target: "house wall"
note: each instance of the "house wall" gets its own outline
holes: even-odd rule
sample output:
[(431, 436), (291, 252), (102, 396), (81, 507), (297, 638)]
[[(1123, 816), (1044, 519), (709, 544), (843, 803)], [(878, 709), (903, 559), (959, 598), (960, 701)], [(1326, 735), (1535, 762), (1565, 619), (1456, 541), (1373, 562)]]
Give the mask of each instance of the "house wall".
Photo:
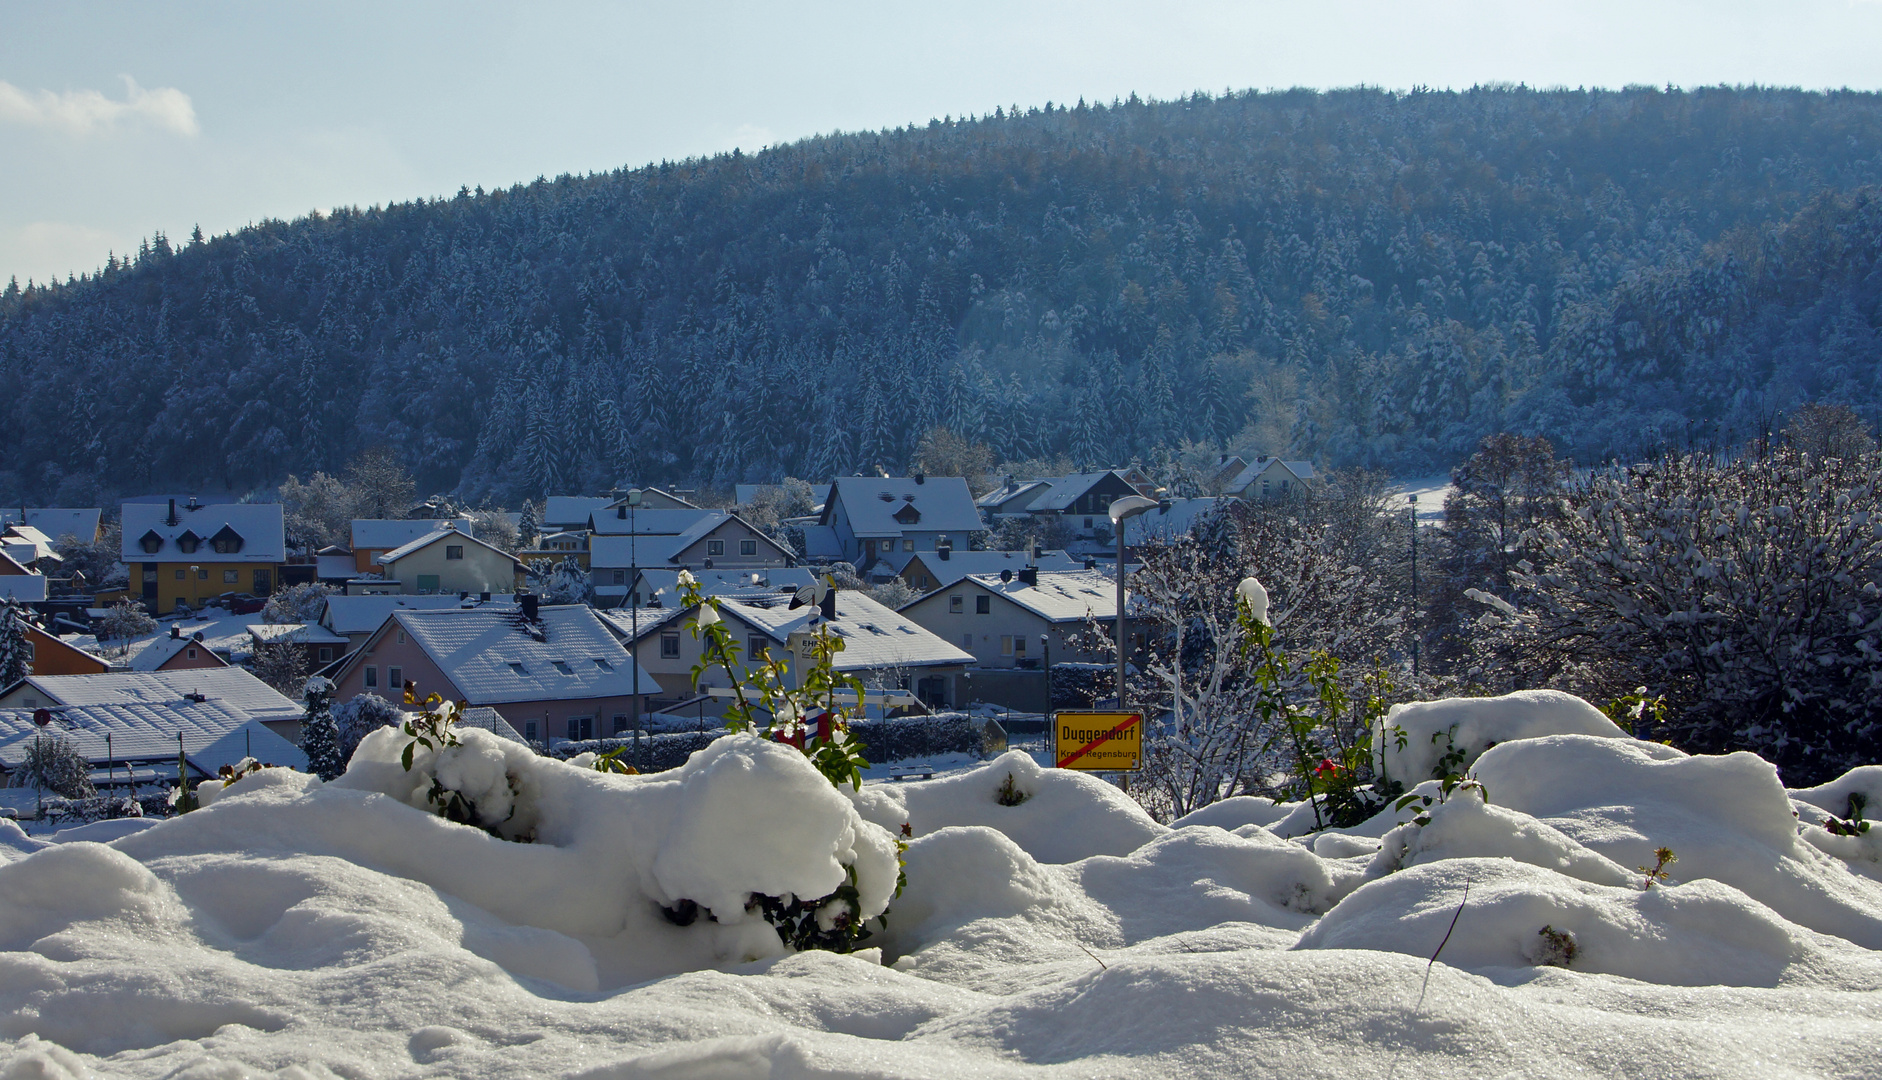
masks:
[[(662, 700), (679, 700), (693, 695), (692, 669), (702, 658), (706, 643), (704, 636), (695, 637), (692, 631), (696, 616), (676, 618), (641, 638), (638, 643), (624, 641), (623, 646), (636, 656), (644, 671), (660, 684)], [(742, 682), (750, 677), (750, 638), (761, 635), (772, 653), (781, 658), (786, 647), (726, 609), (722, 614), (723, 623), (731, 630), (740, 647), (738, 673)], [(727, 687), (729, 683), (722, 668), (715, 667), (701, 679), (700, 687)], [(679, 647), (679, 657), (663, 657), (661, 639), (665, 633), (677, 633)]]
[[(1044, 657), (1040, 635), (1049, 635), (1052, 662), (1103, 662), (1112, 655), (1091, 653), (1074, 647), (1068, 640), (1086, 630), (1086, 622), (1055, 623), (966, 578), (950, 587), (932, 594), (903, 610), (902, 615), (945, 640), (975, 655), (976, 666), (990, 668), (1015, 668), (1021, 660), (1038, 662)], [(983, 595), (990, 597), (990, 613), (977, 615), (975, 597)], [(950, 611), (950, 598), (962, 597), (962, 612)], [(1007, 637), (1015, 640), (1010, 653), (1002, 643)], [(1017, 644), (1021, 638), (1026, 643), (1022, 652)]]
[[(728, 518), (710, 533), (679, 552), (670, 560), (671, 564), (693, 568), (702, 567), (707, 558), (711, 559), (715, 569), (756, 569), (785, 566), (787, 561), (770, 540), (736, 520)], [(755, 554), (743, 555), (741, 544), (747, 541), (755, 543)], [(723, 546), (718, 554), (711, 553), (711, 544), (716, 541)]]
[(168, 671), (226, 667), (228, 664), (215, 654), (205, 643), (193, 642), (179, 650), (159, 666), (155, 670)]
[[(419, 698), (434, 693), (451, 700), (466, 700), (462, 691), (450, 682), (416, 643), (406, 636), (396, 622), (390, 622), (370, 639), (359, 662), (351, 664), (336, 683), (334, 701), (341, 702), (368, 691), (399, 705), (403, 694), (403, 683), (416, 682)], [(497, 702), (468, 699), (472, 706), (490, 706), (527, 737), (531, 724), (544, 742), (566, 738), (569, 718), (589, 717), (594, 738), (613, 734), (614, 716), (630, 718), (635, 714), (632, 694), (589, 698)], [(400, 667), (401, 687), (390, 686), (390, 668)], [(650, 698), (643, 696), (639, 712), (643, 717), (652, 711)], [(366, 670), (373, 670), (378, 686), (365, 686)]]
[(32, 658), (32, 673), (40, 675), (96, 674), (106, 672), (110, 667), (105, 660), (67, 644), (37, 627), (27, 624), (26, 631)]
[[(269, 563), (192, 560), (187, 562), (140, 562), (130, 564), (131, 596), (144, 598), (146, 608), (154, 614), (174, 611), (179, 601), (198, 608), (208, 601), (229, 592), (249, 593), (264, 597), (272, 593), (279, 578), (279, 564)], [(235, 580), (227, 580), (232, 572)]]
[[(418, 594), (420, 576), (435, 575), (438, 579), (436, 593), (514, 593), (516, 577), (513, 561), (507, 556), (475, 543), (453, 539), (440, 539), (384, 566), (385, 576), (399, 580), (405, 594)], [(461, 559), (451, 560), (446, 558), (447, 547), (461, 545), (465, 556)]]

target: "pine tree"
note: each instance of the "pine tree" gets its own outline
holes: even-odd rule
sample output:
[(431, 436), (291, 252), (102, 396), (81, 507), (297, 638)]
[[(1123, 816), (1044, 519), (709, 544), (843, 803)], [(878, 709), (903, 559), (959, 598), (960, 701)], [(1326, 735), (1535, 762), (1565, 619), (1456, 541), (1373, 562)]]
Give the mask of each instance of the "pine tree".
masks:
[(0, 602), (0, 688), (7, 687), (32, 674), (30, 646), (26, 626), (21, 611), (21, 605), (11, 598)]
[(525, 499), (518, 526), (518, 543), (521, 548), (534, 547), (540, 528), (533, 501)]
[(306, 716), (303, 723), (300, 745), (308, 760), (310, 770), (324, 781), (334, 780), (344, 772), (346, 764), (340, 753), (340, 734), (332, 712), (333, 684), (327, 679), (316, 676), (308, 680), (305, 687)]

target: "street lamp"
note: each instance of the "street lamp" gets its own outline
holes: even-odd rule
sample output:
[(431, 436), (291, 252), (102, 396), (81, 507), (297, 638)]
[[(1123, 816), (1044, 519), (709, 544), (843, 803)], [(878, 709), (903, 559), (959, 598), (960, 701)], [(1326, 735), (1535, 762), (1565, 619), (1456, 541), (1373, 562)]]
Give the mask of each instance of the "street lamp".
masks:
[(1113, 525), (1117, 543), (1116, 595), (1116, 640), (1118, 653), (1117, 694), (1119, 712), (1125, 710), (1126, 648), (1125, 614), (1126, 594), (1124, 575), (1126, 551), (1124, 522), (1160, 505), (1159, 501), (1132, 494), (1116, 500), (1109, 505), (1108, 515)]
[(1411, 643), (1413, 675), (1416, 679), (1419, 675), (1419, 631), (1417, 615), (1418, 606), (1417, 519), (1417, 494), (1407, 493), (1411, 531), (1410, 547), (1411, 561), (1411, 589), (1410, 620), (1413, 637)]
[(638, 584), (636, 510), (642, 499), (642, 491), (636, 487), (627, 491), (626, 498), (630, 524), (630, 573), (629, 577), (631, 622), (630, 653), (631, 682), (630, 689), (630, 706), (637, 746), (640, 742), (640, 730), (638, 646), (639, 635), (638, 618)]

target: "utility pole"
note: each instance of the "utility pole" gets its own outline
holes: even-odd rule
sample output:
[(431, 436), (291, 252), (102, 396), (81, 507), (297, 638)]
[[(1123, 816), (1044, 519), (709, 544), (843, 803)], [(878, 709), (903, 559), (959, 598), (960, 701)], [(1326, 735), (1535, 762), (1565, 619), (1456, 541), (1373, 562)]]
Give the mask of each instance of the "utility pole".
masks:
[(1117, 664), (1117, 707), (1120, 712), (1127, 711), (1126, 698), (1126, 603), (1125, 572), (1126, 547), (1124, 522), (1160, 505), (1159, 501), (1132, 494), (1113, 501), (1109, 507), (1108, 514), (1116, 534), (1117, 550), (1116, 585), (1116, 643), (1118, 655)]
[(1411, 562), (1411, 597), (1409, 622), (1412, 630), (1412, 663), (1414, 678), (1418, 678), (1420, 671), (1420, 621), (1418, 615), (1418, 599), (1419, 595), (1417, 545), (1418, 526), (1417, 515), (1417, 494), (1411, 493), (1407, 495), (1411, 530), (1410, 548)]

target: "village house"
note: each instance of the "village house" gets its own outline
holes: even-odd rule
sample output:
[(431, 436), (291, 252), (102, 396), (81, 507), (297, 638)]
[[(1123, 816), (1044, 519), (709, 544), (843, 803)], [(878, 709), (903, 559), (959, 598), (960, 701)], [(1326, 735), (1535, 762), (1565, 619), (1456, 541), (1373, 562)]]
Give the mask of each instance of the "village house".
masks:
[(1134, 550), (1148, 543), (1169, 543), (1189, 534), (1198, 522), (1221, 507), (1226, 500), (1219, 498), (1189, 498), (1169, 500), (1164, 504), (1126, 520), (1124, 532), (1127, 549)]
[(876, 561), (894, 554), (933, 551), (942, 546), (969, 549), (974, 535), (986, 529), (965, 480), (959, 477), (837, 477), (819, 520), (819, 527), (829, 530), (834, 547), (841, 557), (866, 573)]
[(180, 625), (172, 623), (168, 635), (151, 640), (129, 658), (128, 669), (136, 672), (173, 671), (226, 667), (228, 663), (204, 643), (204, 635), (200, 630), (192, 634), (184, 633)]
[(303, 752), (239, 703), (226, 698), (203, 695), (200, 700), (187, 697), (168, 702), (129, 700), (51, 707), (52, 721), (43, 729), (34, 721), (38, 709), (0, 708), (0, 788), (27, 784), (20, 771), (33, 740), (48, 732), (69, 742), (90, 763), (92, 784), (100, 791), (176, 781), (179, 752), (192, 782), (213, 778), (223, 766), (235, 766), (245, 757), (306, 772), (309, 764)]
[(973, 575), (903, 606), (901, 614), (973, 655), (977, 668), (1037, 667), (1049, 643), (1052, 662), (1099, 662), (1114, 654), (1079, 649), (1071, 639), (1095, 623), (1115, 633), (1116, 583), (1111, 576), (1094, 570), (1042, 571), (1023, 569), (1013, 572)]
[[(958, 705), (966, 691), (959, 681), (973, 658), (858, 590), (835, 590), (836, 619), (825, 625), (846, 644), (834, 659), (835, 670), (858, 677), (868, 691), (906, 691), (934, 709)], [(697, 607), (608, 612), (616, 630), (633, 636), (632, 646), (661, 688), (661, 704), (668, 707), (692, 698), (702, 717), (719, 715), (724, 703), (699, 700), (699, 691), (728, 687), (723, 670), (713, 669), (695, 686), (692, 669), (700, 662), (705, 645), (690, 629), (698, 617)], [(809, 631), (819, 610), (811, 606), (791, 607), (791, 594), (779, 592), (766, 595), (729, 595), (720, 597), (719, 614), (739, 645), (737, 664), (741, 681), (749, 678), (754, 659), (768, 655), (794, 667), (791, 636)], [(637, 633), (628, 624), (629, 618), (639, 618)]]
[(32, 672), (42, 675), (73, 675), (102, 673), (110, 669), (110, 664), (106, 659), (61, 639), (28, 620), (16, 617), (18, 625), (24, 629), (27, 640), (27, 653)]
[(0, 552), (33, 572), (40, 573), (57, 572), (64, 560), (56, 551), (51, 537), (31, 525), (13, 524), (0, 529)]
[(379, 519), (354, 519), (351, 524), (351, 551), (355, 574), (377, 574), (381, 572), (380, 557), (422, 539), (437, 531), (454, 528), (467, 535), (475, 535), (470, 518), (460, 517), (452, 519), (435, 520)]
[(1310, 485), (1315, 475), (1311, 461), (1283, 461), (1277, 458), (1264, 456), (1249, 464), (1223, 485), (1220, 495), (1248, 500), (1304, 495), (1310, 494)]
[(112, 706), (134, 706), (150, 709), (155, 717), (166, 710), (181, 716), (191, 715), (194, 706), (212, 704), (212, 709), (258, 722), (288, 742), (298, 744), (304, 710), (301, 703), (285, 697), (241, 667), (227, 666), (192, 670), (62, 675), (32, 675), (0, 690), (0, 709)]
[(413, 595), (511, 593), (516, 592), (518, 575), (524, 568), (519, 559), (452, 526), (428, 533), (377, 558), (387, 580), (400, 582), (400, 593)]
[(1107, 513), (1111, 503), (1121, 498), (1138, 495), (1139, 491), (1117, 470), (1069, 475), (1055, 480), (1051, 488), (1031, 503), (1027, 512), (1035, 516), (1056, 515), (1078, 538), (1105, 541), (1115, 539)]
[(304, 671), (315, 672), (341, 658), (350, 651), (349, 639), (318, 624), (283, 623), (279, 624), (248, 624), (246, 629), (250, 636), (252, 650), (266, 646), (289, 646), (300, 649), (304, 654)]
[(650, 700), (660, 689), (654, 679), (636, 673), (632, 659), (587, 605), (538, 606), (535, 596), (524, 594), (517, 606), (493, 605), (454, 610), (397, 609), (333, 674), (336, 702), (369, 692), (397, 702), (412, 683), (419, 699), (434, 692), (447, 699), (493, 709), (529, 740), (588, 739), (626, 731), (632, 714), (652, 712)]
[(40, 604), (48, 599), (48, 583), (46, 577), (0, 550), (0, 600), (11, 599), (24, 604)]
[(101, 508), (23, 507), (0, 510), (0, 528), (15, 525), (30, 526), (55, 542), (70, 536), (80, 544), (93, 544), (103, 539), (105, 534)]
[(286, 555), (282, 507), (278, 504), (198, 504), (194, 498), (181, 507), (173, 497), (166, 503), (125, 503), (122, 507), (121, 559), (129, 568), (132, 594), (152, 613), (199, 607), (226, 593), (235, 592), (264, 597), (272, 593)]
[(925, 593), (948, 586), (968, 576), (976, 574), (997, 574), (1004, 570), (1015, 572), (1030, 566), (1047, 571), (1068, 571), (1088, 568), (1086, 562), (1058, 549), (1040, 551), (1036, 554), (1024, 551), (980, 551), (944, 550), (913, 554), (900, 569), (900, 580), (919, 593)]
[[(480, 604), (478, 597), (462, 598), (455, 595), (409, 596), (394, 593), (383, 595), (330, 595), (326, 598), (319, 621), (320, 626), (335, 635), (347, 639), (348, 645), (337, 656), (355, 650), (382, 626), (393, 612), (400, 610), (453, 610)], [(506, 608), (513, 607), (514, 596), (505, 594), (500, 600), (493, 599), (491, 603)]]
[[(678, 570), (682, 569), (759, 571), (792, 566), (795, 555), (738, 515), (722, 511), (640, 511), (626, 517), (596, 516), (590, 542), (590, 571), (598, 605), (611, 606), (626, 601), (639, 569)], [(678, 532), (663, 531), (677, 526)]]
[(1008, 476), (1002, 486), (976, 500), (976, 505), (989, 525), (996, 526), (1006, 520), (1025, 517), (1033, 503), (1049, 491), (1059, 482), (1058, 478), (1043, 478), (1021, 481)]

